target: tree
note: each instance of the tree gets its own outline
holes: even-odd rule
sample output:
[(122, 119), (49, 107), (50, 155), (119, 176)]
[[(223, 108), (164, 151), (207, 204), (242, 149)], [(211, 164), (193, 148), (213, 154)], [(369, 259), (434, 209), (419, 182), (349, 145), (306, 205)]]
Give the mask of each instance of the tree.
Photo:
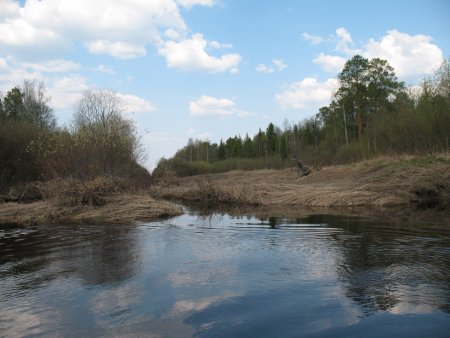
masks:
[(4, 123), (6, 121), (6, 117), (5, 112), (3, 105), (3, 99), (0, 91), (0, 122)]
[(23, 115), (24, 109), (23, 99), (23, 95), (19, 87), (15, 87), (8, 91), (4, 99), (4, 112), (5, 116), (8, 121), (14, 121), (19, 120), (22, 115)]
[(226, 150), (225, 145), (221, 138), (218, 148), (218, 159), (221, 160), (225, 160), (226, 158)]
[(275, 153), (277, 150), (277, 136), (275, 131), (275, 127), (273, 123), (269, 123), (269, 124), (266, 131), (266, 135), (267, 149), (269, 153)]
[(45, 93), (45, 86), (43, 82), (32, 81), (24, 80), (22, 88), (17, 86), (8, 91), (6, 96), (3, 101), (2, 114), (3, 118), (7, 121), (23, 122), (28, 123), (40, 128), (53, 129), (56, 125), (56, 120), (53, 114), (53, 110), (48, 106), (49, 98)]
[(243, 144), (243, 150), (242, 148), (244, 158), (249, 158), (253, 157), (254, 150), (253, 149), (253, 143), (251, 139), (247, 133), (244, 139)]
[(333, 97), (344, 110), (344, 121), (346, 121), (349, 111), (355, 122), (357, 130), (358, 141), (362, 142), (364, 133), (367, 126), (375, 114), (379, 113), (389, 102), (392, 96), (394, 96), (398, 89), (403, 88), (403, 83), (398, 82), (393, 69), (386, 60), (376, 58), (369, 60), (359, 55), (357, 55), (345, 63), (343, 70), (338, 75), (340, 86)]
[(73, 131), (77, 138), (77, 142), (84, 150), (83, 164), (86, 168), (86, 172), (92, 175), (104, 174), (105, 175), (118, 175), (122, 176), (126, 174), (128, 168), (141, 160), (143, 155), (134, 123), (130, 120), (126, 119), (121, 115), (123, 111), (122, 104), (118, 95), (112, 91), (104, 90), (92, 91), (88, 89), (83, 95), (76, 108), (73, 125)]
[(48, 106), (50, 99), (45, 93), (46, 91), (44, 82), (31, 81), (25, 80), (23, 83), (22, 91), (23, 105), (23, 120), (42, 128), (54, 129), (56, 125), (56, 120), (53, 114), (53, 109)]

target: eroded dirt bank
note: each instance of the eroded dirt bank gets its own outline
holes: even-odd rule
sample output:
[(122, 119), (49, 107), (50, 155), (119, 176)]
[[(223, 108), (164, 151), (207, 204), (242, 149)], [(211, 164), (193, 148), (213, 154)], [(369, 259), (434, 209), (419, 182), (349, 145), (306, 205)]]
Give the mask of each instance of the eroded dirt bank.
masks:
[(421, 208), (449, 209), (450, 200), (450, 162), (447, 158), (429, 159), (425, 158), (418, 160), (377, 160), (349, 165), (326, 167), (307, 176), (301, 177), (294, 168), (282, 170), (237, 171), (225, 173), (162, 180), (151, 189), (152, 196), (204, 203), (224, 203), (241, 205), (282, 206), (341, 208), (370, 207), (381, 208)]

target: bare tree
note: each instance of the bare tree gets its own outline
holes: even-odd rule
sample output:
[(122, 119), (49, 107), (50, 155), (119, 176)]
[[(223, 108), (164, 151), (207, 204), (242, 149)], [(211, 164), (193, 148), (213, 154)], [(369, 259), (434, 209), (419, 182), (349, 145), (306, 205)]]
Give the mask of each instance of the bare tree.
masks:
[(48, 106), (50, 99), (46, 94), (46, 89), (43, 81), (32, 80), (34, 81), (24, 80), (22, 90), (23, 109), (24, 119), (29, 122), (40, 127), (54, 129), (56, 125), (56, 121), (53, 113), (53, 109)]
[(84, 151), (80, 159), (80, 165), (86, 168), (87, 172), (91, 175), (96, 175), (100, 174), (109, 175), (126, 175), (130, 170), (130, 166), (136, 165), (143, 157), (142, 147), (133, 121), (122, 116), (123, 110), (123, 106), (119, 96), (114, 92), (107, 90), (99, 90), (95, 91), (89, 90), (85, 91), (82, 98), (76, 107), (76, 111), (74, 117), (73, 130), (79, 144)]

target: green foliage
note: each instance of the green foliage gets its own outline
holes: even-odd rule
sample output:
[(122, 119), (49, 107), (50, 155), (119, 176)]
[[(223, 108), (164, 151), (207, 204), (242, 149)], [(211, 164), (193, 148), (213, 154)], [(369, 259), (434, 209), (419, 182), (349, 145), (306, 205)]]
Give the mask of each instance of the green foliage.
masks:
[(450, 70), (449, 61), (445, 60), (433, 77), (424, 81), (419, 93), (406, 89), (403, 83), (398, 81), (392, 67), (384, 60), (375, 58), (371, 60), (356, 56), (347, 62), (339, 76), (340, 85), (328, 106), (320, 108), (317, 116), (291, 125), (286, 120), (282, 129), (270, 122), (264, 132), (260, 129), (252, 138), (246, 135), (243, 141), (240, 136), (231, 137), (217, 144), (207, 142), (190, 140), (188, 145), (178, 151), (173, 158), (160, 162), (154, 172), (155, 177), (169, 171), (181, 176), (211, 172), (220, 172), (232, 170), (246, 170), (295, 166), (294, 158), (300, 158), (306, 163), (320, 167), (326, 164), (340, 164), (364, 160), (380, 154), (424, 154), (450, 151)]
[(134, 124), (121, 116), (120, 100), (114, 93), (106, 91), (87, 91), (78, 105), (73, 124), (70, 129), (64, 128), (57, 128), (52, 110), (47, 104), (48, 100), (43, 83), (25, 81), (22, 88), (16, 87), (10, 90), (0, 103), (0, 190), (17, 183), (43, 179), (71, 178), (89, 179), (100, 176), (117, 176), (136, 181), (141, 185), (149, 182), (150, 176), (147, 170), (138, 164), (142, 156), (142, 151)]

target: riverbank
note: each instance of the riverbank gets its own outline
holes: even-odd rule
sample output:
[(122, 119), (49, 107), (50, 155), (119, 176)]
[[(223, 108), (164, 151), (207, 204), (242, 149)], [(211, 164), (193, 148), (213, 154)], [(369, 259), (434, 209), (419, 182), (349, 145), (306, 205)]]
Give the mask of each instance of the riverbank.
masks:
[(325, 167), (306, 176), (300, 177), (295, 168), (276, 170), (235, 171), (218, 174), (203, 175), (163, 180), (151, 188), (152, 195), (162, 198), (209, 204), (220, 203), (236, 205), (255, 205), (273, 207), (308, 207), (331, 208), (433, 208), (440, 210), (449, 208), (450, 200), (450, 159), (446, 157), (433, 157), (399, 159), (386, 158), (353, 164)]
[(107, 203), (102, 206), (87, 206), (89, 205), (67, 207), (56, 204), (52, 201), (38, 201), (30, 203), (15, 203), (13, 202), (0, 204), (0, 224), (17, 224), (21, 225), (69, 223), (114, 223), (127, 224), (139, 221), (147, 221), (176, 216), (182, 214), (182, 209), (169, 202), (157, 200), (145, 194), (118, 194), (109, 197)]
[(15, 195), (18, 202), (0, 202), (0, 224), (16, 224), (20, 225), (41, 224), (79, 223), (86, 223), (127, 224), (142, 221), (153, 220), (176, 216), (182, 214), (182, 209), (172, 203), (151, 197), (147, 192), (130, 188), (124, 180), (111, 178), (97, 178), (90, 181), (64, 180), (58, 180), (30, 185), (21, 193)]
[[(372, 217), (379, 214), (379, 210), (389, 211), (389, 215), (400, 219), (408, 215), (413, 219), (439, 212), (443, 219), (450, 218), (450, 157), (425, 157), (402, 159), (380, 159), (354, 164), (326, 167), (301, 178), (296, 169), (240, 171), (160, 180), (149, 189), (130, 189), (123, 181), (103, 178), (98, 178), (89, 182), (69, 181), (52, 181), (36, 187), (35, 191), (25, 191), (30, 196), (39, 195), (35, 201), (5, 202), (0, 201), (0, 224), (98, 223), (131, 223), (143, 220), (154, 220), (183, 214), (182, 208), (166, 200), (175, 200), (208, 208), (220, 206), (230, 206), (240, 212), (250, 209), (262, 217), (285, 216), (296, 217), (300, 215), (329, 214)], [(418, 217), (416, 209), (426, 209)]]

